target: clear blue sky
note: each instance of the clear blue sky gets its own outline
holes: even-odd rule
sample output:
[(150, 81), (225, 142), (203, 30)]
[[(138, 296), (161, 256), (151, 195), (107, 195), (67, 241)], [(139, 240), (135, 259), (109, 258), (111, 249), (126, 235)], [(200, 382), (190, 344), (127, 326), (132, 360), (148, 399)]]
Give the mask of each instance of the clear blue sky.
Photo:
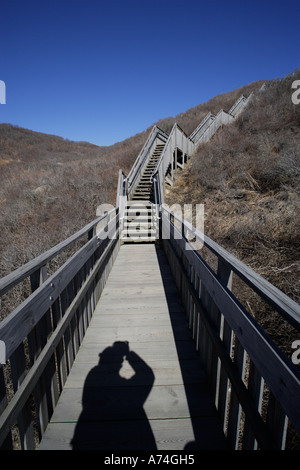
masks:
[(232, 90), (256, 80), (283, 77), (299, 66), (300, 48), (300, 0), (216, 0), (212, 1), (192, 0), (0, 0), (0, 79), (6, 83), (6, 105), (0, 105), (0, 121), (74, 140), (84, 140), (99, 145), (109, 145), (143, 131), (161, 118), (174, 116), (221, 93)]

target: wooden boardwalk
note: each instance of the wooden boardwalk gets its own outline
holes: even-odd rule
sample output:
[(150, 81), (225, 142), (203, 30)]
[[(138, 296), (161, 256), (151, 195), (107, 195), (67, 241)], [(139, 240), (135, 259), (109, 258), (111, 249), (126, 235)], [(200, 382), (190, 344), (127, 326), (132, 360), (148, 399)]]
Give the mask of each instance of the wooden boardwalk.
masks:
[(214, 405), (206, 387), (205, 379), (178, 294), (163, 251), (153, 244), (122, 245), (62, 393), (40, 445), (40, 450), (70, 449), (139, 450), (225, 449), (225, 440), (215, 410)]

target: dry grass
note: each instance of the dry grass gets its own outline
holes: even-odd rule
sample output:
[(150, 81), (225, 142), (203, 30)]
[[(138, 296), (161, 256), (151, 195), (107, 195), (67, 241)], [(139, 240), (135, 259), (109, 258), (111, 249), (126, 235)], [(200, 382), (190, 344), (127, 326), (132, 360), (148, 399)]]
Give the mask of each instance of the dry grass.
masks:
[(1, 276), (5, 275), (70, 235), (96, 217), (96, 207), (102, 203), (115, 203), (116, 188), (119, 167), (128, 172), (136, 156), (146, 137), (146, 132), (137, 137), (111, 147), (99, 147), (85, 143), (70, 142), (54, 136), (48, 136), (2, 124), (0, 128), (0, 158), (2, 162), (0, 177), (0, 201), (1, 233), (0, 245), (1, 261)]
[[(236, 122), (223, 128), (209, 143), (202, 145), (170, 193), (170, 202), (204, 203), (206, 211), (205, 232), (219, 243), (244, 261), (295, 300), (299, 301), (300, 291), (299, 280), (299, 230), (300, 226), (299, 207), (299, 158), (300, 106), (293, 105), (291, 99), (291, 83), (296, 77), (292, 75), (283, 80), (268, 82), (264, 92), (257, 95)], [(83, 142), (75, 143), (58, 137), (41, 134), (2, 123), (0, 127), (0, 209), (1, 225), (0, 254), (0, 276), (2, 277), (70, 235), (94, 218), (98, 204), (115, 202), (118, 168), (128, 173), (151, 129), (110, 147), (99, 147)], [(257, 92), (263, 82), (256, 82), (231, 92), (220, 95), (173, 118), (163, 119), (156, 124), (168, 132), (176, 121), (189, 135), (209, 111), (216, 113), (222, 108), (227, 111), (241, 94), (248, 96), (252, 91)]]
[[(237, 121), (221, 129), (210, 142), (202, 145), (191, 159), (187, 168), (168, 192), (167, 201), (179, 203), (205, 203), (205, 233), (227, 249), (297, 302), (300, 300), (300, 242), (299, 238), (300, 222), (300, 194), (299, 190), (300, 176), (300, 106), (293, 105), (291, 101), (291, 83), (296, 78), (292, 75), (280, 81), (275, 80), (267, 84), (265, 91), (257, 95)], [(244, 304), (255, 316), (281, 347), (291, 354), (291, 344), (297, 333), (292, 330), (268, 309), (262, 308), (261, 302), (243, 288), (236, 281), (235, 292), (242, 299)]]
[[(118, 172), (120, 168), (127, 174), (141, 149), (151, 129), (149, 128), (143, 132), (109, 147), (98, 147), (85, 142), (73, 142), (56, 136), (39, 133), (6, 124), (0, 124), (0, 217), (1, 227), (0, 252), (1, 256), (0, 275), (2, 277), (67, 237), (95, 218), (97, 206), (103, 203), (115, 203)], [(175, 121), (188, 133), (192, 132), (209, 111), (218, 112), (220, 108), (229, 109), (237, 98), (243, 93), (249, 93), (260, 86), (262, 82), (257, 82), (228, 93), (222, 94), (175, 117), (162, 119), (157, 124), (166, 132), (170, 131)]]
[[(298, 303), (300, 302), (300, 156), (300, 105), (293, 105), (291, 99), (291, 85), (296, 77), (292, 74), (284, 79), (268, 82), (265, 91), (257, 95), (237, 121), (219, 130), (212, 140), (200, 147), (173, 187), (168, 189), (166, 200), (168, 204), (205, 203), (205, 234), (210, 237), (240, 259)], [(293, 352), (292, 342), (299, 337), (299, 333), (235, 275), (233, 279), (233, 293), (285, 354), (290, 358)], [(288, 449), (299, 449), (299, 437), (289, 425), (286, 445)], [(215, 258), (204, 248), (200, 254), (214, 268)]]
[[(300, 107), (291, 104), (291, 76), (284, 80), (268, 83), (266, 91), (253, 101), (237, 122), (220, 130), (212, 141), (202, 146), (167, 196), (169, 203), (204, 203), (206, 210), (205, 233), (240, 258), (298, 302), (300, 291), (299, 280), (300, 263), (299, 250), (299, 172)], [(0, 206), (1, 228), (0, 251), (0, 277), (4, 276), (67, 237), (95, 218), (97, 206), (102, 203), (115, 203), (118, 169), (128, 173), (151, 129), (110, 147), (97, 147), (84, 142), (76, 143), (3, 124), (0, 127)], [(209, 111), (216, 113), (222, 108), (228, 111), (234, 102), (242, 93), (246, 95), (258, 90), (263, 82), (256, 82), (233, 92), (220, 95), (173, 118), (164, 119), (156, 123), (167, 133), (176, 121), (189, 135)], [(238, 279), (234, 279), (234, 292), (287, 353), (294, 333), (275, 317), (271, 310), (262, 309), (260, 300), (241, 285)], [(30, 287), (28, 282), (18, 286), (2, 300), (1, 313), (2, 318), (29, 294)]]

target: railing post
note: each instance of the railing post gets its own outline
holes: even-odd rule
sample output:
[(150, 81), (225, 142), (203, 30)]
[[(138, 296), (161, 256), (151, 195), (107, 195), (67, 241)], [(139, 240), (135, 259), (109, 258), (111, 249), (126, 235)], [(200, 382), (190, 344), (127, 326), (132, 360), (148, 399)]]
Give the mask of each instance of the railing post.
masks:
[(40, 285), (44, 283), (47, 278), (47, 270), (46, 265), (43, 265), (36, 271), (30, 275), (30, 276), (31, 291), (34, 292), (38, 287), (39, 289)]
[[(56, 368), (54, 356), (53, 355), (39, 381), (39, 385), (34, 391), (36, 405), (37, 421), (40, 432), (42, 435), (48, 423), (59, 395), (56, 374)], [(48, 338), (52, 332), (52, 328), (50, 314), (50, 310), (48, 310), (33, 329), (28, 336), (28, 343), (30, 360), (33, 365), (46, 343)], [(30, 276), (30, 280), (32, 292), (39, 288), (47, 279), (47, 272), (46, 265), (43, 265), (35, 272)]]
[[(29, 450), (35, 448), (34, 439), (34, 434), (32, 417), (31, 404), (29, 398), (24, 405), (22, 410), (18, 418), (18, 425), (21, 444), (22, 450)], [(11, 369), (12, 373), (12, 380), (15, 394), (21, 385), (26, 375), (26, 364), (24, 351), (24, 347), (23, 343), (21, 343), (10, 358)]]
[[(0, 365), (0, 416), (5, 409), (8, 403), (7, 399), (6, 390), (6, 386), (4, 374), (2, 365), (1, 367)], [(5, 450), (13, 450), (13, 440), (11, 430), (10, 430), (7, 435), (4, 441), (0, 447), (0, 451)]]
[[(224, 431), (226, 424), (226, 417), (228, 406), (228, 377), (221, 364), (220, 358), (218, 361), (215, 379), (215, 403), (223, 423)], [(218, 317), (217, 321), (220, 337), (222, 340), (228, 354), (230, 354), (232, 339), (232, 331), (225, 319), (217, 307), (215, 306), (214, 315)], [(219, 258), (218, 257), (217, 276), (221, 283), (230, 290), (232, 289), (232, 277), (233, 273), (230, 267)]]
[(232, 277), (233, 273), (230, 267), (219, 258), (218, 257), (218, 262), (217, 275), (218, 279), (230, 290), (232, 289)]

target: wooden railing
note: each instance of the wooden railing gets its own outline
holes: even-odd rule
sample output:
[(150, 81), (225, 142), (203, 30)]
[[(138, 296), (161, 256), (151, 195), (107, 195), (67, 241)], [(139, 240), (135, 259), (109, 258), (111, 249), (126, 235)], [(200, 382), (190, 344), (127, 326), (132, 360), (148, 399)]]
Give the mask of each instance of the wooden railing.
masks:
[(226, 125), (234, 121), (234, 119), (244, 108), (252, 97), (252, 93), (248, 98), (241, 96), (234, 104), (228, 114), (221, 109), (218, 114), (208, 113), (190, 136), (187, 136), (183, 130), (175, 123), (169, 135), (160, 158), (152, 174), (152, 182), (156, 175), (159, 175), (160, 186), (160, 190), (163, 195), (165, 189), (165, 182), (172, 184), (177, 174), (177, 167), (183, 166), (178, 161), (177, 154), (178, 150), (182, 153), (183, 157), (187, 159), (195, 152), (200, 144), (209, 141), (221, 126)]
[[(299, 332), (300, 326), (300, 306), (189, 223), (175, 215), (164, 204), (164, 182), (168, 165), (173, 165), (173, 158), (176, 147), (189, 154), (191, 141), (176, 124), (169, 137), (160, 160), (153, 175), (154, 191), (157, 215), (160, 222), (160, 240), (166, 253), (185, 308), (193, 338), (207, 374), (210, 386), (229, 446), (233, 449), (283, 449), (285, 445), (288, 428), (300, 435), (300, 373), (285, 354), (279, 349), (232, 292), (233, 273)], [(155, 142), (156, 132), (163, 132), (154, 128), (127, 178), (120, 170), (117, 191), (116, 208), (96, 219), (71, 237), (0, 280), (0, 298), (22, 282), (30, 282), (31, 294), (0, 323), (0, 342), (5, 345), (5, 364), (0, 365), (0, 449), (19, 448), (34, 449), (41, 438), (50, 419), (109, 273), (120, 246), (120, 231), (127, 198), (139, 176)], [(51, 275), (47, 277), (47, 265), (73, 246), (77, 247), (74, 254)], [(217, 269), (206, 262), (192, 241), (191, 236), (217, 258)], [(243, 99), (236, 109), (245, 104)]]
[[(14, 448), (34, 449), (40, 440), (49, 421), (69, 372), (109, 273), (110, 269), (119, 249), (119, 212), (118, 208), (96, 219), (71, 237), (4, 278), (0, 280), (0, 294), (2, 295), (24, 280), (29, 278), (32, 294), (0, 323), (0, 339), (5, 345), (6, 363), (0, 366), (0, 449)], [(57, 271), (47, 278), (47, 263), (83, 237), (89, 239)], [(98, 224), (104, 225), (98, 234), (96, 233)]]
[(158, 141), (166, 142), (168, 137), (160, 128), (155, 125), (152, 129), (145, 143), (137, 157), (127, 177), (127, 196), (129, 200), (139, 182), (139, 179), (151, 156), (156, 144), (158, 143)]
[(190, 138), (193, 142), (195, 144), (199, 143), (198, 142), (205, 132), (210, 126), (214, 120), (216, 115), (210, 112), (209, 112), (201, 122), (199, 125), (193, 132), (190, 136)]
[(185, 154), (188, 158), (193, 152), (193, 143), (181, 128), (175, 123), (168, 137), (167, 141), (160, 157), (152, 174), (152, 180), (158, 174), (161, 187), (160, 188), (161, 193), (163, 194), (165, 190), (165, 182), (168, 172), (170, 179), (170, 183), (174, 179), (177, 168), (177, 149), (180, 149), (184, 158)]
[[(300, 434), (300, 374), (292, 362), (274, 343), (245, 308), (232, 293), (232, 273), (236, 275), (270, 305), (299, 332), (300, 326), (300, 306), (224, 249), (197, 230), (193, 226), (172, 213), (168, 208), (162, 207), (160, 211), (161, 219), (161, 239), (187, 314), (191, 331), (208, 377), (210, 386), (229, 446), (233, 449), (285, 449), (288, 425), (292, 433)], [(213, 270), (186, 238), (199, 242), (217, 257), (217, 269)]]
[(241, 97), (240, 97), (228, 112), (230, 114), (235, 117), (236, 117), (241, 113), (244, 108), (249, 102), (252, 98), (253, 96), (253, 92), (250, 94), (247, 99), (243, 94)]

